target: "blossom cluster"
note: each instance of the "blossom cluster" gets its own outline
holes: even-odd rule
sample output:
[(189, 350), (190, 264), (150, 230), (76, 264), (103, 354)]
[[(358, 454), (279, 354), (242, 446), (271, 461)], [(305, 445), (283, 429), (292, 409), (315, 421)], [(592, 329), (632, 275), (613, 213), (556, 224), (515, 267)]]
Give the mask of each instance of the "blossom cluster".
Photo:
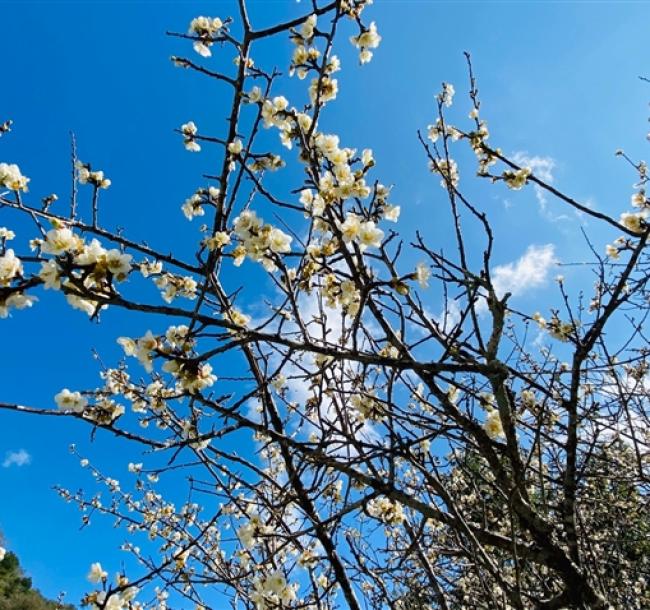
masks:
[(252, 511), (247, 517), (247, 522), (238, 528), (237, 535), (241, 543), (245, 548), (250, 549), (259, 543), (264, 537), (273, 533), (273, 528), (265, 524), (259, 514)]
[(557, 313), (553, 312), (551, 317), (548, 321), (537, 311), (532, 317), (532, 318), (542, 330), (547, 330), (550, 336), (562, 342), (568, 341), (574, 330), (574, 325), (570, 322), (563, 322), (559, 317)]
[(194, 217), (203, 216), (205, 215), (204, 205), (216, 205), (221, 190), (213, 186), (209, 186), (211, 187), (198, 189), (192, 196), (187, 199), (181, 207), (183, 213), (188, 220), (192, 220)]
[(339, 281), (334, 273), (329, 273), (323, 278), (322, 294), (325, 300), (325, 304), (331, 308), (341, 307), (342, 311), (351, 316), (356, 316), (360, 308), (360, 292), (352, 280), (347, 280)]
[(156, 286), (161, 292), (161, 296), (165, 302), (170, 303), (179, 296), (192, 300), (196, 298), (198, 285), (196, 280), (191, 276), (185, 276), (166, 272), (154, 276), (153, 281)]
[(136, 357), (148, 373), (152, 372), (153, 368), (153, 357), (159, 346), (159, 340), (149, 329), (145, 335), (135, 340), (128, 337), (122, 337), (118, 338), (117, 342), (123, 349), (126, 356)]
[(22, 174), (18, 165), (14, 164), (0, 163), (0, 186), (16, 191), (28, 191), (27, 183), (31, 180)]
[(235, 266), (240, 266), (243, 260), (247, 257), (262, 264), (266, 270), (271, 271), (275, 270), (277, 266), (278, 255), (287, 253), (291, 251), (292, 238), (277, 227), (267, 224), (252, 210), (245, 210), (234, 220), (233, 231), (239, 242), (233, 253)]
[(78, 160), (75, 165), (77, 172), (77, 177), (80, 184), (91, 184), (97, 188), (108, 189), (112, 183), (110, 179), (106, 178), (103, 171), (100, 170), (92, 171), (91, 166)]
[(219, 250), (231, 243), (231, 237), (227, 232), (223, 231), (217, 231), (211, 236), (204, 239), (204, 243), (208, 249), (212, 251)]
[(381, 246), (381, 243), (384, 236), (384, 232), (376, 226), (375, 222), (371, 220), (365, 221), (355, 213), (351, 212), (346, 215), (344, 222), (340, 224), (339, 228), (344, 242), (348, 243), (353, 241), (357, 243), (361, 251), (371, 247), (377, 248)]
[(55, 401), (59, 409), (76, 413), (83, 413), (88, 403), (87, 399), (78, 391), (73, 392), (66, 388), (63, 388), (55, 397)]
[(370, 391), (366, 393), (359, 393), (353, 394), (350, 398), (350, 403), (357, 412), (361, 421), (370, 420), (380, 421), (386, 417), (386, 411), (382, 403), (375, 398)]
[(198, 38), (193, 44), (194, 50), (200, 55), (204, 57), (210, 57), (212, 53), (210, 48), (214, 43), (214, 38), (217, 36), (224, 25), (221, 19), (217, 17), (210, 17), (200, 16), (193, 19), (190, 23), (188, 33)]
[(21, 261), (15, 254), (14, 249), (8, 249), (0, 258), (0, 287), (6, 287), (10, 285), (15, 278), (22, 276), (23, 270), (23, 266)]
[(625, 228), (634, 233), (641, 234), (646, 230), (647, 226), (646, 220), (650, 211), (649, 207), (636, 212), (625, 212), (621, 214), (619, 221)]
[(398, 502), (382, 496), (382, 497), (374, 499), (368, 502), (367, 508), (368, 514), (388, 525), (397, 526), (404, 522), (406, 516), (404, 512), (402, 504)]
[(164, 363), (162, 369), (176, 378), (180, 389), (188, 392), (193, 395), (214, 384), (217, 378), (212, 372), (212, 367), (209, 363), (192, 360), (171, 359)]
[(362, 32), (358, 35), (350, 38), (352, 44), (359, 49), (359, 60), (361, 64), (367, 63), (372, 60), (373, 54), (372, 49), (376, 49), (379, 45), (382, 39), (380, 35), (378, 34), (376, 24), (375, 22), (371, 22), (368, 28), (364, 28)]
[[(99, 306), (92, 296), (107, 297), (114, 293), (113, 282), (125, 282), (132, 270), (132, 256), (116, 248), (106, 249), (97, 239), (93, 239), (88, 243), (61, 222), (55, 220), (54, 227), (45, 234), (45, 239), (32, 240), (32, 247), (39, 250), (44, 254), (51, 254), (53, 258), (42, 261), (37, 276), (46, 289), (63, 290), (70, 305), (91, 315), (95, 314)], [(88, 299), (80, 293), (89, 293)]]
[[(185, 325), (169, 326), (164, 336), (156, 336), (149, 330), (140, 338), (121, 337), (117, 340), (123, 349), (126, 356), (135, 357), (148, 373), (152, 373), (154, 358), (159, 357), (166, 359), (161, 370), (171, 374), (176, 381), (176, 392), (194, 394), (214, 384), (216, 377), (212, 372), (212, 367), (209, 363), (198, 360), (192, 354), (195, 342), (191, 336), (189, 327)], [(117, 390), (123, 392), (130, 389), (126, 378), (116, 370), (107, 377), (107, 387), (112, 391)], [(148, 394), (155, 394), (153, 386)]]
[(320, 52), (315, 46), (310, 46), (314, 39), (317, 20), (316, 14), (309, 16), (298, 30), (294, 30), (291, 39), (296, 46), (293, 53), (291, 63), (289, 74), (293, 75), (295, 72), (300, 80), (304, 79), (307, 75), (310, 69), (318, 69), (316, 61), (320, 56)]
[(183, 136), (184, 140), (184, 145), (187, 150), (191, 152), (198, 152), (202, 149), (196, 140), (196, 136), (198, 132), (198, 129), (196, 125), (193, 121), (189, 121), (181, 126), (180, 130)]
[(494, 408), (490, 408), (487, 413), (484, 428), (486, 432), (490, 438), (495, 439), (501, 437), (504, 433), (501, 418), (498, 410)]
[[(116, 578), (116, 584), (123, 590), (119, 591), (114, 591), (109, 595), (105, 590), (95, 591), (85, 596), (83, 600), (83, 604), (88, 606), (93, 610), (98, 610), (101, 608), (105, 610), (142, 610), (143, 606), (138, 602), (134, 601), (139, 591), (138, 587), (132, 586), (128, 586), (129, 580), (122, 574), (118, 574)], [(92, 584), (106, 585), (108, 578), (108, 572), (103, 569), (101, 563), (97, 562), (92, 564), (86, 579)]]
[(297, 585), (288, 584), (282, 572), (276, 571), (264, 577), (255, 578), (253, 585), (253, 590), (250, 595), (250, 599), (255, 605), (257, 610), (265, 610), (292, 603), (296, 598)]
[(37, 299), (33, 296), (24, 294), (23, 292), (15, 291), (4, 297), (0, 297), (0, 318), (7, 318), (11, 309), (23, 309), (31, 307)]
[(532, 173), (532, 170), (528, 167), (524, 167), (514, 171), (507, 171), (503, 173), (503, 180), (510, 189), (515, 190), (520, 190), (527, 182), (529, 177)]
[(450, 158), (448, 159), (435, 159), (430, 162), (430, 170), (434, 173), (439, 174), (443, 177), (440, 183), (442, 187), (446, 189), (450, 187), (457, 187), (459, 182), (460, 177), (458, 167), (456, 161)]

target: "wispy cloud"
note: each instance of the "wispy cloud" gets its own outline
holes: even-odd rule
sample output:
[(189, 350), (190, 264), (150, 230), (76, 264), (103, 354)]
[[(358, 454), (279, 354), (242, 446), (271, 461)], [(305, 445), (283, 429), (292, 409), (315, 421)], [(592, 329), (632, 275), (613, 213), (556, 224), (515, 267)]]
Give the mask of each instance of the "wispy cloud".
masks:
[(460, 307), (457, 301), (453, 299), (447, 299), (444, 305), (443, 311), (440, 314), (433, 317), (444, 333), (448, 333), (460, 322), (461, 316), (461, 312)]
[[(514, 162), (523, 167), (529, 167), (537, 178), (550, 185), (554, 184), (554, 170), (556, 166), (556, 161), (551, 157), (546, 156), (530, 155), (524, 151), (518, 151), (514, 153), (512, 158)], [(535, 196), (539, 205), (540, 211), (546, 219), (556, 222), (562, 220), (567, 220), (569, 216), (562, 214), (554, 214), (548, 208), (548, 203), (547, 192), (540, 186), (535, 184), (533, 185)]]
[(2, 464), (3, 468), (8, 468), (14, 466), (20, 467), (28, 465), (31, 463), (31, 455), (27, 451), (23, 449), (19, 449), (18, 451), (8, 451)]
[[(558, 263), (555, 253), (555, 247), (552, 243), (545, 245), (530, 245), (522, 256), (515, 261), (494, 267), (491, 272), (491, 277), (495, 292), (498, 297), (502, 297), (509, 292), (513, 297), (520, 296), (547, 283), (550, 270)], [(487, 310), (487, 304), (484, 298), (477, 303), (477, 310), (484, 314)]]
[[(351, 337), (344, 336), (343, 317), (340, 307), (331, 308), (323, 306), (315, 295), (302, 297), (299, 304), (301, 316), (306, 325), (313, 343), (346, 348), (350, 346)], [(328, 438), (328, 451), (329, 455), (348, 456), (356, 455), (356, 449), (348, 442), (349, 431), (344, 431), (344, 426), (340, 419), (336, 402), (331, 397), (323, 396), (319, 403), (317, 416), (305, 429), (307, 434), (314, 433), (319, 437), (327, 430)], [(310, 373), (316, 372), (316, 366), (304, 361), (302, 369), (290, 364), (285, 364), (283, 372), (287, 377), (286, 387), (289, 400), (304, 405), (313, 394), (309, 377)], [(355, 363), (347, 362), (330, 370), (332, 386), (338, 388), (338, 399), (340, 403), (347, 404), (347, 396), (355, 392), (350, 380), (354, 375)], [(365, 421), (353, 433), (357, 440), (370, 443), (379, 442), (380, 438), (372, 422)], [(343, 374), (342, 369), (344, 365), (348, 374)]]
[(492, 279), (495, 291), (499, 297), (503, 296), (506, 292), (510, 292), (513, 296), (519, 296), (534, 288), (541, 286), (547, 281), (550, 269), (556, 265), (558, 261), (555, 255), (555, 247), (552, 243), (544, 245), (530, 245), (525, 252), (517, 261), (495, 267), (492, 271)]

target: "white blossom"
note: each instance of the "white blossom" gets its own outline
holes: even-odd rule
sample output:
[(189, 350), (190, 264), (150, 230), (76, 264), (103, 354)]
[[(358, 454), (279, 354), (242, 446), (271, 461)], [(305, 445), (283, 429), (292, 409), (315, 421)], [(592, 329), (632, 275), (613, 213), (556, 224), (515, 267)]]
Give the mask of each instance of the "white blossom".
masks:
[(383, 238), (384, 233), (381, 229), (377, 228), (374, 221), (369, 221), (360, 223), (359, 233), (358, 237), (360, 244), (363, 248), (370, 247), (379, 247)]
[(76, 413), (82, 413), (87, 405), (88, 403), (86, 399), (78, 391), (72, 392), (69, 389), (65, 388), (55, 395), (55, 401), (59, 409), (72, 411)]
[(416, 272), (415, 270), (416, 279), (421, 288), (427, 288), (429, 285), (429, 280), (431, 276), (431, 269), (427, 264), (423, 262), (419, 262), (416, 266)]
[(353, 36), (349, 39), (353, 45), (359, 49), (359, 58), (361, 65), (368, 62), (372, 59), (373, 54), (370, 50), (378, 47), (382, 39), (380, 35), (378, 34), (376, 24), (375, 22), (371, 22), (367, 30), (362, 31), (358, 36)]
[(54, 228), (47, 232), (45, 241), (42, 245), (42, 251), (49, 254), (60, 255), (64, 253), (81, 249), (83, 242), (78, 236), (74, 234), (70, 228), (64, 227), (59, 228)]
[(15, 238), (15, 233), (11, 230), (5, 227), (0, 227), (0, 239), (3, 239), (7, 241), (12, 240)]
[(503, 436), (504, 432), (503, 430), (502, 423), (498, 409), (491, 408), (488, 412), (484, 426), (486, 432), (490, 438), (495, 439), (499, 437)]
[(527, 167), (523, 167), (518, 170), (504, 172), (503, 177), (504, 181), (509, 188), (513, 190), (520, 190), (527, 182), (528, 178), (532, 172), (531, 168)]
[(646, 227), (645, 219), (646, 217), (646, 211), (633, 213), (625, 213), (621, 214), (619, 222), (630, 231), (636, 233), (643, 233)]
[(7, 318), (9, 314), (10, 309), (24, 309), (30, 307), (37, 301), (36, 297), (25, 294), (21, 292), (13, 292), (3, 300), (0, 300), (0, 318)]
[(319, 103), (323, 104), (336, 98), (338, 91), (338, 81), (327, 76), (323, 76), (319, 79), (318, 77), (312, 79), (309, 89), (310, 103), (315, 104), (318, 98)]
[(9, 285), (14, 278), (22, 274), (23, 267), (20, 259), (17, 257), (12, 249), (8, 249), (3, 256), (0, 256), (0, 287), (5, 287)]
[(228, 152), (229, 152), (233, 155), (238, 155), (242, 152), (243, 148), (242, 140), (238, 139), (233, 140), (235, 141), (229, 143), (227, 149), (228, 147)]
[(205, 239), (205, 243), (209, 250), (218, 250), (231, 243), (231, 239), (230, 235), (226, 232), (222, 231), (218, 231), (213, 234), (213, 236)]
[(0, 163), (0, 185), (15, 191), (28, 191), (27, 185), (30, 179), (22, 175), (18, 165), (14, 164)]
[(453, 97), (455, 93), (455, 89), (452, 84), (444, 82), (443, 85), (442, 92), (438, 96), (439, 101), (444, 105), (448, 107), (452, 105), (453, 101)]
[(210, 48), (214, 42), (213, 37), (217, 35), (223, 26), (223, 22), (220, 18), (216, 18), (201, 16), (191, 20), (188, 33), (200, 37), (193, 44), (194, 50), (203, 57), (211, 57), (211, 52)]
[(184, 144), (186, 149), (191, 152), (198, 152), (202, 149), (195, 139), (198, 129), (193, 121), (189, 121), (181, 126), (180, 130), (184, 137)]
[(383, 205), (383, 217), (387, 220), (393, 222), (397, 222), (399, 218), (401, 210), (400, 206), (388, 204)]

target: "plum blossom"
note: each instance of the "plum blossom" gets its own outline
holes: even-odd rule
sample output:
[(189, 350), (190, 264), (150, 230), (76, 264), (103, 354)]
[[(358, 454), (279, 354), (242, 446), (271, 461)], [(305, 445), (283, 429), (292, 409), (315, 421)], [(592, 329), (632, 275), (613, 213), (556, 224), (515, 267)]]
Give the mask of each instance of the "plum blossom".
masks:
[(11, 230), (5, 227), (0, 227), (0, 239), (7, 241), (11, 240), (15, 238), (15, 233)]
[(488, 412), (484, 426), (484, 428), (489, 437), (494, 440), (504, 434), (502, 423), (498, 409), (491, 408)]
[(36, 297), (23, 294), (22, 292), (14, 292), (7, 296), (4, 300), (0, 299), (0, 318), (4, 319), (8, 317), (10, 308), (19, 309), (24, 309), (30, 307), (37, 301)]
[(647, 213), (645, 210), (641, 212), (631, 213), (622, 213), (619, 221), (625, 228), (634, 233), (638, 234), (643, 233), (647, 226), (645, 220)]
[(188, 34), (195, 35), (200, 39), (193, 42), (193, 47), (196, 52), (203, 57), (210, 57), (212, 54), (210, 48), (214, 42), (213, 38), (220, 31), (224, 24), (221, 19), (217, 17), (214, 18), (210, 17), (200, 16), (193, 19), (190, 23)]
[(214, 384), (217, 378), (212, 372), (212, 366), (208, 363), (197, 363), (193, 361), (181, 361), (174, 359), (166, 361), (162, 368), (164, 371), (173, 375), (178, 381), (180, 388), (194, 394)]
[(381, 229), (377, 228), (374, 221), (367, 221), (360, 224), (358, 240), (362, 249), (369, 247), (379, 248), (384, 235), (384, 233)]
[(153, 360), (152, 353), (156, 351), (159, 344), (157, 338), (149, 329), (144, 336), (136, 340), (126, 337), (118, 337), (117, 342), (123, 349), (126, 356), (132, 356), (137, 358), (144, 367), (147, 372), (153, 371)]
[(406, 517), (403, 511), (403, 507), (399, 502), (390, 500), (389, 498), (381, 497), (370, 501), (367, 506), (367, 510), (370, 515), (387, 524), (388, 525), (399, 525), (404, 521)]
[(384, 219), (393, 222), (397, 222), (399, 218), (401, 210), (401, 207), (397, 205), (385, 204), (383, 207), (383, 215)]
[(359, 49), (359, 60), (361, 64), (368, 63), (372, 58), (374, 54), (370, 50), (378, 47), (382, 39), (382, 37), (378, 34), (376, 24), (375, 22), (371, 22), (368, 28), (360, 33), (358, 36), (353, 36), (350, 38), (350, 42)]
[(264, 126), (267, 128), (274, 126), (282, 129), (288, 126), (286, 112), (289, 102), (284, 96), (277, 96), (271, 99), (264, 99), (262, 106), (262, 117), (264, 121)]
[(69, 252), (82, 249), (83, 241), (78, 236), (74, 234), (70, 228), (66, 227), (54, 228), (47, 232), (46, 238), (41, 247), (43, 253), (52, 254), (57, 256)]
[(8, 249), (3, 256), (0, 256), (0, 287), (4, 287), (8, 286), (14, 278), (21, 275), (23, 269), (21, 261), (15, 254), (12, 249)]
[(442, 92), (436, 97), (444, 106), (449, 107), (453, 104), (453, 97), (455, 93), (455, 89), (453, 85), (447, 82), (443, 83)]
[(338, 81), (325, 75), (320, 78), (317, 77), (312, 80), (309, 89), (310, 102), (315, 105), (317, 100), (322, 104), (335, 99), (338, 92)]
[(198, 131), (197, 127), (193, 121), (189, 121), (181, 126), (180, 130), (184, 138), (184, 145), (186, 149), (191, 152), (198, 152), (202, 149), (195, 138)]
[(65, 388), (55, 395), (55, 401), (59, 409), (64, 410), (68, 410), (77, 413), (82, 413), (88, 404), (87, 400), (78, 391), (72, 392), (67, 388)]
[(459, 180), (459, 171), (456, 162), (452, 159), (438, 159), (430, 162), (430, 170), (434, 173), (440, 174), (443, 178), (440, 183), (443, 188), (448, 188), (448, 184), (455, 188), (458, 184)]
[(241, 140), (238, 138), (228, 144), (228, 152), (235, 156), (240, 154), (241, 153), (243, 149), (243, 145)]
[(109, 188), (112, 183), (110, 179), (106, 178), (103, 171), (91, 171), (90, 165), (77, 160), (76, 165), (78, 181), (82, 184), (90, 184), (98, 188), (105, 189)]
[(231, 237), (227, 232), (221, 231), (213, 233), (212, 237), (205, 238), (204, 242), (208, 249), (212, 251), (221, 249), (225, 246), (231, 243)]
[(247, 256), (252, 260), (261, 262), (268, 271), (274, 271), (276, 266), (270, 254), (284, 254), (290, 252), (292, 238), (281, 230), (264, 223), (253, 210), (244, 210), (234, 221), (234, 233), (240, 242), (234, 253), (235, 257), (235, 264), (242, 261)]
[(416, 264), (415, 278), (421, 288), (427, 288), (429, 285), (429, 280), (431, 276), (431, 269), (425, 262), (420, 262)]
[(504, 181), (509, 188), (513, 190), (520, 190), (526, 184), (529, 177), (532, 173), (531, 167), (524, 167), (514, 171), (507, 171), (503, 173), (503, 177)]
[(103, 570), (101, 564), (98, 562), (92, 564), (89, 572), (87, 576), (88, 581), (94, 584), (99, 584), (107, 578), (108, 574), (107, 572)]
[(28, 191), (27, 185), (30, 179), (22, 175), (18, 165), (14, 164), (0, 163), (0, 185), (15, 191)]

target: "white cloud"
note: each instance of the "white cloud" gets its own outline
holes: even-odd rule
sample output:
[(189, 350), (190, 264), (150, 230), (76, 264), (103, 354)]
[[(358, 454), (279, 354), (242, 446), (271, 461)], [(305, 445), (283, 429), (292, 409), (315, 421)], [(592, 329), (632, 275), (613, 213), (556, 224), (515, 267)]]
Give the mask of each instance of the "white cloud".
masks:
[[(537, 178), (550, 185), (554, 184), (554, 176), (553, 171), (556, 166), (556, 161), (551, 157), (545, 157), (536, 155), (532, 156), (524, 151), (519, 151), (514, 153), (512, 158), (514, 162), (523, 167), (529, 167)], [(548, 203), (547, 192), (539, 185), (533, 183), (534, 192), (542, 214), (547, 219), (555, 222), (571, 218), (565, 214), (553, 214), (548, 208)]]
[(12, 466), (22, 467), (31, 464), (31, 456), (26, 450), (22, 449), (16, 451), (8, 451), (2, 464), (3, 468), (8, 468)]
[[(600, 432), (601, 438), (608, 440), (618, 438), (630, 446), (639, 445), (647, 451), (650, 447), (650, 436), (648, 432), (650, 425), (647, 412), (644, 407), (650, 392), (650, 374), (637, 378), (627, 373), (619, 373), (616, 377), (612, 375), (606, 377), (605, 383), (596, 390), (602, 405), (600, 415), (595, 419), (596, 429)], [(621, 405), (625, 405), (625, 417), (621, 411)]]
[[(552, 243), (544, 245), (530, 245), (522, 256), (516, 261), (495, 267), (491, 272), (491, 277), (495, 292), (498, 297), (502, 297), (508, 292), (515, 297), (520, 296), (535, 288), (542, 286), (547, 282), (550, 269), (558, 263), (555, 253), (555, 247)], [(487, 312), (487, 304), (484, 298), (477, 303), (477, 310), (481, 313)]]
[(517, 261), (495, 267), (492, 271), (492, 280), (497, 297), (502, 297), (506, 292), (510, 292), (514, 297), (524, 294), (529, 290), (543, 285), (548, 279), (549, 270), (558, 263), (555, 254), (555, 247), (552, 243), (544, 245), (530, 245), (524, 254)]
[[(302, 296), (298, 304), (301, 317), (307, 328), (312, 343), (345, 349), (351, 346), (351, 338), (344, 335), (343, 317), (340, 307), (330, 308), (322, 305), (317, 295)], [(324, 395), (320, 400), (317, 420), (319, 424), (312, 423), (304, 428), (305, 434), (316, 433), (319, 437), (324, 429), (328, 432), (328, 451), (330, 455), (349, 456), (356, 455), (356, 450), (348, 441), (346, 435), (343, 431), (336, 405), (333, 399)], [(303, 406), (313, 394), (308, 376), (317, 370), (310, 361), (312, 356), (308, 355), (301, 368), (290, 363), (285, 364), (282, 372), (288, 378), (286, 385), (288, 399)], [(347, 397), (352, 390), (351, 383), (347, 377), (342, 377), (341, 365), (332, 369), (329, 374), (334, 376), (332, 386), (338, 388), (336, 396), (340, 407), (346, 408), (348, 403)], [(356, 439), (368, 443), (378, 443), (380, 438), (372, 422), (365, 421), (355, 432)], [(345, 366), (348, 373), (355, 370), (356, 364), (346, 361)], [(288, 328), (297, 329), (297, 326)]]
[[(298, 304), (300, 315), (312, 344), (341, 349), (350, 348), (351, 342), (348, 331), (344, 329), (342, 311), (340, 307), (331, 308), (324, 305), (316, 293), (300, 296)], [(319, 438), (324, 430), (328, 435), (328, 453), (333, 456), (350, 456), (356, 454), (356, 450), (349, 442), (343, 430), (335, 403), (331, 397), (322, 396), (319, 404), (316, 422), (308, 422), (302, 427), (301, 434), (308, 436), (314, 432)], [(279, 353), (273, 353), (270, 358), (271, 368), (278, 367), (282, 364), (281, 373), (286, 379), (285, 386), (285, 399), (289, 402), (296, 403), (301, 409), (313, 395), (310, 377), (318, 370), (313, 361), (314, 354), (305, 353), (300, 363), (286, 362)], [(341, 377), (341, 367), (335, 367), (329, 371), (334, 377), (332, 385), (340, 390), (336, 397), (344, 409), (348, 403), (347, 396), (351, 391), (351, 385), (347, 377)], [(379, 442), (379, 437), (371, 422), (365, 421), (355, 432), (356, 439), (365, 442)], [(258, 423), (262, 422), (259, 401), (253, 399), (247, 402), (246, 416), (251, 420)], [(283, 332), (289, 335), (299, 331), (299, 326), (294, 320), (284, 325)], [(250, 327), (263, 325), (263, 318), (251, 320)], [(345, 365), (348, 371), (354, 371), (356, 364), (346, 361)], [(266, 331), (273, 330), (267, 326)]]
[(451, 332), (456, 325), (461, 321), (461, 310), (458, 302), (454, 299), (447, 299), (442, 312), (439, 315), (433, 316), (434, 320), (440, 327), (445, 334)]
[[(556, 165), (555, 161), (552, 157), (530, 156), (525, 151), (519, 151), (514, 153), (513, 157), (513, 161), (520, 166), (529, 167), (533, 172), (533, 174), (541, 180), (552, 186), (554, 180), (553, 171)], [(546, 193), (539, 185), (535, 184), (534, 187), (536, 197), (542, 210), (545, 211), (547, 202)]]

